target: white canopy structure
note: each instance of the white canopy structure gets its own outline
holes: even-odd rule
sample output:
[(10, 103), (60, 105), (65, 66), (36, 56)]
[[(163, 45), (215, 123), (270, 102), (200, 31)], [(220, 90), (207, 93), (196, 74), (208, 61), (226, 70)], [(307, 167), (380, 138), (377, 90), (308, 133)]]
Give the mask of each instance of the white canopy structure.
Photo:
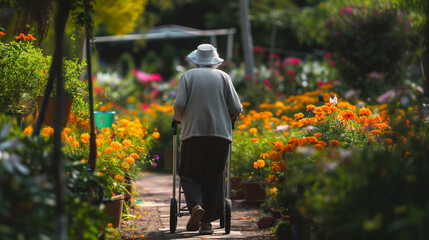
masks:
[(205, 37), (210, 37), (211, 44), (217, 48), (217, 36), (227, 35), (227, 40), (226, 59), (231, 59), (233, 51), (233, 36), (236, 32), (235, 28), (225, 29), (203, 30), (176, 25), (161, 25), (145, 33), (138, 33), (123, 35), (101, 36), (95, 37), (93, 41), (95, 43), (111, 42), (126, 41), (131, 41), (143, 39), (151, 40), (168, 39), (188, 38)]

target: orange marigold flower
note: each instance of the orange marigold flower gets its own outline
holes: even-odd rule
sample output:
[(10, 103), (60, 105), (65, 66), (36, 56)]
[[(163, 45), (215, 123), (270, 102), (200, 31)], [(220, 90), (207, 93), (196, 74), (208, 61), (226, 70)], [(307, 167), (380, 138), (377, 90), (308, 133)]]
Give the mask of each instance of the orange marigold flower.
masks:
[(113, 153), (114, 151), (114, 149), (110, 147), (107, 147), (104, 151), (105, 154)]
[(15, 37), (17, 39), (24, 39), (24, 41), (27, 37), (22, 33), (20, 35)]
[(305, 137), (305, 144), (308, 144), (314, 142), (312, 143), (317, 142), (318, 142), (317, 138), (315, 137)]
[(279, 141), (275, 142), (271, 142), (271, 144), (275, 145), (273, 146), (273, 150), (279, 150), (279, 151), (283, 150), (284, 146), (283, 142)]
[(393, 140), (389, 138), (387, 138), (386, 137), (385, 142), (391, 144), (393, 143)]
[(384, 123), (378, 123), (380, 124), (375, 124), (375, 128), (384, 130), (389, 127), (388, 124)]
[(115, 180), (118, 181), (124, 181), (124, 177), (121, 176), (117, 174), (116, 176), (115, 174)]
[(313, 134), (314, 137), (318, 137), (317, 138), (322, 136), (322, 133), (317, 133)]
[(128, 156), (131, 157), (135, 159), (139, 158), (140, 157), (139, 154), (135, 153), (133, 153)]
[(270, 189), (270, 194), (273, 195), (277, 195), (278, 193), (278, 189), (275, 187), (274, 187)]
[(279, 119), (282, 121), (289, 121), (293, 120), (293, 119), (286, 116), (283, 116)]
[(32, 134), (33, 130), (33, 127), (31, 126), (29, 126), (25, 128), (24, 132), (27, 136), (28, 135)]
[(128, 163), (124, 162), (120, 165), (126, 170), (129, 170), (130, 169), (130, 165)]
[(284, 152), (290, 152), (294, 150), (295, 148), (295, 146), (291, 144), (286, 144), (283, 149)]
[(258, 160), (254, 162), (253, 167), (256, 169), (265, 167), (265, 161), (261, 159), (258, 159)]
[(308, 111), (313, 109), (317, 106), (311, 104), (307, 106), (306, 109)]
[(253, 142), (257, 142), (260, 140), (257, 138), (250, 138), (250, 141)]
[(272, 161), (271, 166), (272, 171), (277, 172), (281, 171), (282, 170), (281, 165), (278, 164), (278, 162), (273, 162)]
[(358, 113), (360, 115), (368, 116), (372, 115), (371, 109), (370, 111), (368, 108), (363, 107), (363, 108), (360, 109)]
[(37, 40), (35, 37), (34, 38), (32, 34), (28, 34), (27, 36), (27, 40), (33, 40), (33, 41)]
[(89, 144), (90, 135), (87, 133), (82, 133), (80, 137), (81, 141), (84, 143)]
[(5, 33), (1, 31), (0, 32), (0, 36), (6, 35), (5, 34)]
[(274, 161), (278, 161), (282, 160), (282, 156), (279, 152), (275, 151), (271, 151), (273, 152), (270, 152), (270, 159), (272, 159)]
[(256, 134), (258, 132), (257, 128), (250, 128), (249, 131), (250, 134)]
[(382, 132), (379, 130), (373, 130), (369, 133), (376, 135), (380, 134)]
[(50, 127), (45, 127), (44, 129), (43, 127), (42, 133), (45, 137), (49, 137), (53, 135), (54, 133), (54, 129)]
[(369, 143), (370, 142), (374, 142), (375, 140), (373, 136), (369, 137), (368, 138)]
[(269, 176), (266, 180), (269, 182), (271, 182), (275, 180), (276, 180), (276, 176), (271, 174), (269, 174)]
[(303, 118), (304, 116), (304, 114), (302, 113), (298, 113), (294, 115), (295, 120), (296, 119)]
[(245, 130), (248, 126), (246, 124), (242, 124), (237, 127), (239, 130)]
[(128, 163), (129, 164), (130, 164), (134, 163), (135, 159), (131, 157), (127, 157), (124, 161)]
[(155, 139), (158, 139), (160, 137), (160, 133), (159, 132), (155, 132), (152, 134)]
[(111, 142), (109, 147), (110, 147), (116, 150), (119, 150), (123, 148), (122, 144), (116, 141), (112, 142)]
[(314, 149), (315, 148), (319, 150), (323, 150), (324, 148), (324, 146), (318, 143), (314, 145)]
[(264, 159), (265, 159), (270, 156), (270, 153), (261, 153), (260, 157)]
[(343, 122), (347, 121), (348, 120), (356, 120), (357, 118), (356, 114), (350, 110), (344, 110), (340, 112), (340, 117)]
[(124, 139), (122, 143), (124, 147), (127, 147), (132, 145), (132, 141), (128, 139), (125, 139), (125, 141)]
[(123, 159), (125, 156), (125, 154), (123, 153), (119, 153), (116, 155), (119, 159)]
[(324, 148), (327, 144), (327, 143), (323, 141), (320, 141), (316, 144), (319, 144), (323, 146)]
[(329, 142), (329, 146), (332, 146), (336, 147), (341, 145), (342, 144), (338, 141), (336, 140), (332, 140)]

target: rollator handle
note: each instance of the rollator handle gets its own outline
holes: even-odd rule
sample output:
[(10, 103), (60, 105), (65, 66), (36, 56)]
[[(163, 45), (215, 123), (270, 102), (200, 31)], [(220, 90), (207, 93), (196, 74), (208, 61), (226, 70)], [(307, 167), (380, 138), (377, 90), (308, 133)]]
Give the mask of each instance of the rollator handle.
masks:
[(173, 135), (177, 135), (177, 125), (181, 122), (179, 122), (174, 119), (172, 121)]

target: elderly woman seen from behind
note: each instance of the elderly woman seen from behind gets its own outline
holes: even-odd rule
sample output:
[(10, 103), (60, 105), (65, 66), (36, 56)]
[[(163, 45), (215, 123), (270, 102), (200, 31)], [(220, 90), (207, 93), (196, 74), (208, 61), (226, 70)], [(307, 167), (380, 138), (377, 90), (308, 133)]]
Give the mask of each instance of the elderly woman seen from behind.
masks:
[(223, 214), (224, 201), (223, 197), (223, 176), (230, 145), (232, 141), (232, 127), (233, 123), (241, 113), (242, 107), (240, 100), (232, 83), (230, 75), (216, 68), (224, 61), (218, 55), (216, 48), (209, 44), (200, 44), (197, 49), (189, 54), (188, 58), (196, 67), (185, 72), (180, 79), (177, 95), (174, 104), (174, 112), (173, 119), (182, 124), (182, 131), (180, 135), (181, 145), (181, 161), (179, 174), (187, 205), (191, 215), (186, 227), (188, 231), (195, 231), (199, 230), (200, 234), (213, 234), (211, 222), (220, 218)]

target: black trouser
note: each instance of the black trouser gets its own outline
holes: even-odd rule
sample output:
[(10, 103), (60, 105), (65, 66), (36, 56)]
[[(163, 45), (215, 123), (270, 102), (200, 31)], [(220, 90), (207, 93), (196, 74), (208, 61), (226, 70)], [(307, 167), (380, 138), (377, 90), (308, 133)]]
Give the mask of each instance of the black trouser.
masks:
[(205, 215), (201, 221), (204, 222), (211, 222), (220, 218), (223, 214), (224, 203), (223, 184), (223, 177), (230, 144), (228, 140), (216, 137), (194, 137), (184, 140), (181, 144), (181, 160), (179, 172), (181, 183), (185, 196), (188, 209), (191, 210), (194, 206), (199, 205), (206, 211)]

